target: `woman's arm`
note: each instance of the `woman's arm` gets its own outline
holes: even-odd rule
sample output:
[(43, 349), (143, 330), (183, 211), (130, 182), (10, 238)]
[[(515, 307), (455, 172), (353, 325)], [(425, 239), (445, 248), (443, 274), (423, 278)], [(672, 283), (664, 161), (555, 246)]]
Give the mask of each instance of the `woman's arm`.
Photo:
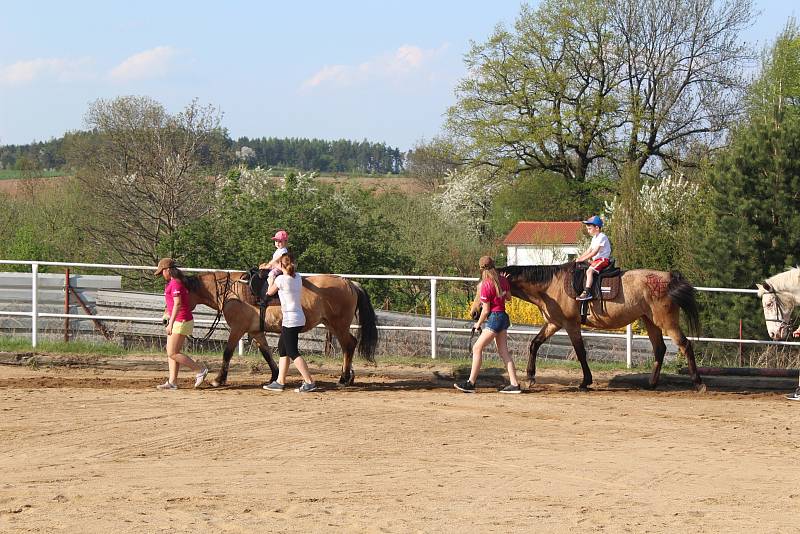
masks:
[(488, 318), (490, 305), (488, 302), (482, 302), (481, 304), (482, 308), (481, 313), (477, 321), (474, 326), (475, 329), (481, 329), (483, 324), (486, 320)]
[(269, 296), (273, 296), (278, 293), (279, 288), (277, 282), (277, 278), (273, 278), (269, 286), (266, 294)]

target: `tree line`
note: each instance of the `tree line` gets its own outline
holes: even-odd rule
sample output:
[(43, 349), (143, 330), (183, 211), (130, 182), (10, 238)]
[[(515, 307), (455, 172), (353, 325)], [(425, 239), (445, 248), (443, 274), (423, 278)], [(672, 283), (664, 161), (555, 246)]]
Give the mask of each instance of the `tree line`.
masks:
[[(308, 139), (304, 138), (254, 138), (242, 137), (234, 140), (229, 137), (227, 130), (220, 128), (209, 140), (205, 148), (205, 163), (210, 167), (220, 166), (230, 167), (238, 163), (244, 163), (252, 167), (291, 169), (303, 172), (334, 173), (365, 175), (399, 174), (404, 172), (407, 154), (398, 148), (381, 143), (366, 141)], [(20, 145), (0, 145), (0, 170), (9, 169), (24, 171), (47, 170), (62, 170), (68, 173), (67, 156), (64, 151), (66, 145), (76, 138), (95, 139), (102, 133), (98, 130), (68, 132), (60, 138)]]

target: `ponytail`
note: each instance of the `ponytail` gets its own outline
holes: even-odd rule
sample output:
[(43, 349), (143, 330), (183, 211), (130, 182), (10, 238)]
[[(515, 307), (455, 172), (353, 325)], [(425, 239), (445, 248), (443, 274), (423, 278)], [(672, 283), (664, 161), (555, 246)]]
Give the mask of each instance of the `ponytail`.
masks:
[(488, 268), (482, 270), (482, 283), (489, 282), (494, 286), (495, 290), (495, 294), (500, 298), (506, 298), (506, 292), (502, 288), (499, 279), (499, 274), (495, 268)]
[(293, 257), (290, 253), (286, 253), (281, 257), (279, 261), (281, 270), (286, 274), (293, 278), (296, 273), (296, 268)]

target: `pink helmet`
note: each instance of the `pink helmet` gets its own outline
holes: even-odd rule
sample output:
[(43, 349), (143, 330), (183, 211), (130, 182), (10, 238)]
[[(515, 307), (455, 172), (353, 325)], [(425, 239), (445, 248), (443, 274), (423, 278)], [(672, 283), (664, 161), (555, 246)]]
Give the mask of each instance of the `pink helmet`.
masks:
[(272, 239), (274, 241), (288, 241), (288, 233), (284, 230), (278, 230)]

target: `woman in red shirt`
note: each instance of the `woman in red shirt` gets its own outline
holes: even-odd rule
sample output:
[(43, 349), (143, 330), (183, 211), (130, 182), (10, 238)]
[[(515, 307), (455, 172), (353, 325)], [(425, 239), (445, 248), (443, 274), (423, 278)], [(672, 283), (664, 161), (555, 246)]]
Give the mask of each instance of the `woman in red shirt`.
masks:
[(479, 265), (481, 276), (481, 281), (478, 288), (482, 305), (480, 316), (473, 327), (479, 330), (485, 325), (472, 350), (472, 365), (469, 379), (462, 383), (455, 383), (454, 387), (466, 393), (474, 393), (476, 381), (481, 367), (483, 349), (494, 339), (498, 353), (506, 365), (511, 384), (500, 390), (501, 393), (520, 393), (521, 389), (517, 380), (515, 365), (508, 352), (507, 341), (507, 330), (510, 326), (510, 321), (505, 309), (505, 302), (511, 299), (510, 284), (504, 276), (500, 276), (495, 267), (494, 260), (488, 256), (480, 257)]
[(158, 385), (156, 389), (167, 390), (173, 390), (178, 389), (177, 382), (178, 373), (181, 365), (188, 366), (197, 373), (194, 385), (195, 389), (203, 382), (208, 373), (208, 369), (181, 352), (186, 337), (192, 334), (193, 326), (193, 317), (189, 304), (189, 295), (185, 283), (185, 277), (171, 258), (163, 258), (158, 265), (155, 276), (162, 275), (167, 282), (164, 293), (166, 306), (164, 316), (167, 339), (166, 347), (169, 366), (169, 379), (163, 384)]

